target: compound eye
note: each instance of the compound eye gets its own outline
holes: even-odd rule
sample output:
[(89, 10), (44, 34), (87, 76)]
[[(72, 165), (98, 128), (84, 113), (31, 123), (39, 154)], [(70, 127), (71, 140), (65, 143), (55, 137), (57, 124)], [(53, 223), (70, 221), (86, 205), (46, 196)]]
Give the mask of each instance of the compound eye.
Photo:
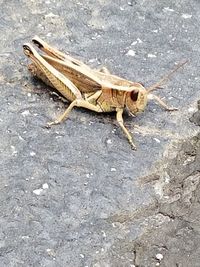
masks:
[(133, 90), (130, 95), (132, 100), (135, 101), (137, 101), (138, 97), (139, 91), (137, 91)]

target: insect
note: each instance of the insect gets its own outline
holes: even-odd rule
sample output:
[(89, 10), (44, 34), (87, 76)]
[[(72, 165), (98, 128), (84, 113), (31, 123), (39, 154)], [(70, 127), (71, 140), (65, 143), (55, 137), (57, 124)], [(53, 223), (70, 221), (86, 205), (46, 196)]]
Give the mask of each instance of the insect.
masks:
[(71, 102), (64, 113), (55, 120), (46, 124), (49, 126), (60, 123), (67, 118), (74, 107), (82, 107), (99, 113), (102, 112), (116, 112), (116, 118), (119, 125), (127, 137), (130, 144), (133, 149), (137, 149), (132, 136), (124, 125), (123, 118), (123, 113), (125, 109), (134, 116), (144, 110), (147, 104), (148, 99), (153, 99), (157, 102), (164, 108), (169, 111), (176, 110), (176, 108), (169, 107), (157, 96), (152, 94), (151, 92), (161, 87), (166, 80), (179, 68), (183, 66), (186, 62), (184, 62), (176, 66), (176, 68), (158, 82), (147, 89), (140, 83), (127, 80), (111, 74), (105, 67), (99, 70), (93, 69), (79, 60), (73, 58), (69, 55), (63, 53), (49, 45), (38, 37), (37, 36), (32, 39), (32, 42), (44, 53), (40, 54), (34, 49), (32, 45), (28, 43), (23, 45), (23, 49), (26, 56), (30, 58), (32, 62), (28, 67), (31, 73), (39, 78), (48, 85), (58, 90), (61, 95)]

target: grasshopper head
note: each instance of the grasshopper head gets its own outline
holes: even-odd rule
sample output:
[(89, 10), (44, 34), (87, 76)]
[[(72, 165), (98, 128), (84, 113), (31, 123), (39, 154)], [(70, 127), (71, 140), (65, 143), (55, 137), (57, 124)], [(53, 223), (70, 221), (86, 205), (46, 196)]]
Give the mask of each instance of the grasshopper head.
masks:
[(137, 87), (134, 86), (134, 89), (127, 94), (126, 99), (126, 106), (130, 113), (134, 114), (133, 115), (138, 113), (144, 111), (145, 108), (147, 103), (147, 92), (145, 88), (140, 84), (137, 84)]

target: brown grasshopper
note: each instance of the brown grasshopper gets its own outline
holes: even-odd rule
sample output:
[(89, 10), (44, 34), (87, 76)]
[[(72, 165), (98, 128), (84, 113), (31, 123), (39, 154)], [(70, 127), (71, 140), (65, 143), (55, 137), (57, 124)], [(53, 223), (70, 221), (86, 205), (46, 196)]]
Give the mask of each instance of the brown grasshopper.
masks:
[(116, 112), (116, 118), (118, 123), (127, 137), (133, 149), (136, 149), (132, 136), (124, 125), (122, 114), (126, 108), (130, 114), (134, 115), (145, 110), (148, 99), (153, 99), (168, 111), (176, 110), (176, 108), (168, 107), (158, 96), (151, 94), (152, 91), (160, 87), (175, 71), (187, 62), (180, 64), (172, 71), (157, 83), (148, 88), (146, 88), (140, 83), (130, 81), (111, 74), (109, 72), (105, 67), (99, 70), (92, 69), (84, 63), (65, 54), (50, 46), (45, 42), (36, 36), (32, 40), (33, 43), (46, 54), (41, 55), (29, 44), (23, 44), (24, 54), (34, 62), (28, 67), (32, 74), (38, 77), (48, 85), (58, 90), (71, 103), (63, 114), (54, 121), (49, 123), (48, 126), (59, 123), (68, 117), (70, 112), (75, 106), (85, 108), (97, 112)]

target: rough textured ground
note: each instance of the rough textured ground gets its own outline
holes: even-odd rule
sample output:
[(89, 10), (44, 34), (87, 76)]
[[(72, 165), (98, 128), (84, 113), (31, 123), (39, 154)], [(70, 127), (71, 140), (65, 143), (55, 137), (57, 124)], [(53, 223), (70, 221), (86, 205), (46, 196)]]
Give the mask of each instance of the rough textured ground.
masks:
[[(199, 46), (200, 2), (193, 0), (174, 1), (170, 0), (114, 1), (109, 0), (87, 1), (56, 1), (52, 0), (42, 1), (6, 1), (0, 0), (0, 91), (0, 126), (1, 132), (0, 153), (0, 266), (14, 266), (105, 267), (164, 266), (189, 267), (200, 266), (200, 209), (199, 204), (200, 186), (200, 144), (199, 127), (200, 115), (197, 109), (197, 101), (199, 97)], [(31, 77), (26, 68), (27, 61), (22, 51), (22, 44), (30, 40), (36, 34), (61, 50), (66, 51), (94, 67), (106, 65), (112, 72), (128, 79), (141, 82), (148, 86), (157, 81), (177, 63), (186, 59), (190, 61), (183, 69), (176, 73), (163, 90), (158, 92), (170, 105), (179, 107), (179, 111), (168, 113), (151, 101), (144, 113), (135, 118), (125, 116), (125, 123), (134, 134), (138, 147), (136, 153), (131, 150), (127, 141), (115, 122), (115, 116), (111, 114), (96, 114), (82, 109), (73, 111), (69, 120), (58, 126), (47, 129), (43, 126), (63, 111), (66, 105), (59, 100), (57, 96), (51, 94), (46, 86)]]

